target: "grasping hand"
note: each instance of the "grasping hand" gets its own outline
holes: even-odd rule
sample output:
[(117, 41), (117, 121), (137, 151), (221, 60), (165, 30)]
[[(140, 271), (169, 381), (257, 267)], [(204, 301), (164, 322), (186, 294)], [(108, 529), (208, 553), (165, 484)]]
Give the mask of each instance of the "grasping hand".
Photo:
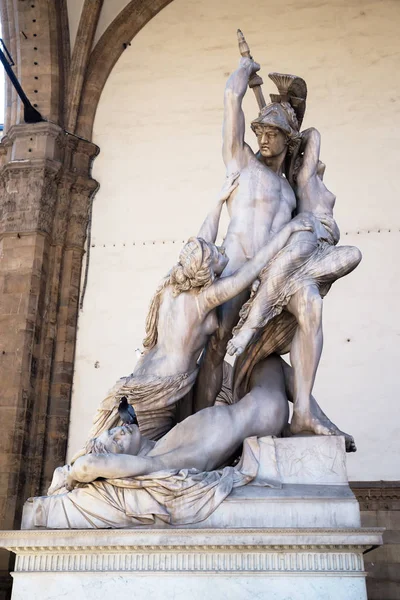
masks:
[(300, 214), (295, 217), (289, 224), (289, 226), (292, 232), (293, 233), (301, 231), (307, 231), (314, 232), (314, 223), (313, 218), (305, 214)]
[(223, 203), (228, 200), (233, 191), (238, 187), (239, 183), (240, 172), (236, 170), (236, 172), (227, 176), (224, 184), (221, 189), (219, 198), (219, 202)]
[(249, 77), (249, 78), (261, 68), (259, 64), (252, 59), (247, 57), (241, 57), (240, 61), (239, 62), (240, 67), (241, 67), (245, 68), (248, 73)]

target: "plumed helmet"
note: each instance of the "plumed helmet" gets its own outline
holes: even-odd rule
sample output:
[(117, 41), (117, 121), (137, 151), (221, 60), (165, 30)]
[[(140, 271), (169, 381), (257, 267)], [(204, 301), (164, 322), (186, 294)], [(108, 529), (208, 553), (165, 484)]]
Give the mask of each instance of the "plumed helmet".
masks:
[(259, 116), (251, 122), (251, 128), (255, 131), (258, 125), (265, 126), (269, 126), (278, 128), (285, 133), (290, 136), (298, 134), (299, 130), (298, 122), (293, 108), (287, 102), (281, 103), (274, 102), (261, 109)]
[(291, 138), (295, 138), (298, 136), (306, 108), (307, 88), (305, 81), (296, 75), (284, 74), (274, 72), (269, 74), (270, 79), (274, 82), (278, 89), (279, 94), (270, 94), (271, 103), (261, 109), (258, 118), (251, 122), (251, 126), (254, 132), (257, 125), (276, 127), (285, 133)]

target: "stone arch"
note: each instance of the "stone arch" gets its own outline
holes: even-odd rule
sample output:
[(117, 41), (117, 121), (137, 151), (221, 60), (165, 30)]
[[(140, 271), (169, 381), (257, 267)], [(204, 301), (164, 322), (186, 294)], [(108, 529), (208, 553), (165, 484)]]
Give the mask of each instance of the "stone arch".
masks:
[(103, 34), (92, 52), (88, 66), (80, 107), (77, 124), (76, 134), (89, 140), (92, 138), (93, 125), (98, 103), (104, 86), (114, 66), (126, 47), (137, 33), (160, 11), (173, 0), (131, 0), (115, 19)]

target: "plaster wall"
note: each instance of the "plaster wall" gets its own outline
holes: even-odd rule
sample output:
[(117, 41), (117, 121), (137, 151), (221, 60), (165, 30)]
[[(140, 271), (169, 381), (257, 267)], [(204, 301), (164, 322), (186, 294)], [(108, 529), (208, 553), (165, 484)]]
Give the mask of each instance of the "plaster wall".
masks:
[[(119, 13), (129, 2), (129, 0), (104, 0), (94, 38), (93, 45), (95, 45), (110, 24)], [(67, 0), (69, 23), (71, 50), (72, 53), (75, 42), (81, 14), (84, 3), (84, 0)]]
[[(148, 302), (159, 280), (174, 262), (184, 240), (195, 233), (213, 203), (224, 176), (221, 149), (222, 102), (226, 78), (237, 65), (236, 27), (242, 27), (255, 58), (261, 63), (265, 93), (276, 91), (266, 75), (271, 71), (292, 72), (305, 77), (309, 88), (308, 108), (303, 127), (316, 126), (323, 136), (322, 158), (327, 165), (326, 184), (337, 196), (336, 217), (342, 232), (342, 243), (358, 245), (365, 259), (354, 273), (335, 284), (324, 302), (325, 346), (314, 395), (332, 419), (355, 436), (359, 452), (347, 457), (350, 480), (400, 480), (397, 456), (400, 450), (399, 389), (398, 376), (400, 323), (398, 313), (400, 267), (397, 258), (400, 239), (399, 183), (396, 177), (400, 136), (400, 83), (397, 77), (399, 3), (391, 0), (334, 0), (327, 5), (311, 0), (249, 1), (175, 0), (142, 29), (118, 61), (104, 89), (95, 120), (94, 141), (102, 148), (92, 174), (101, 184), (94, 203), (88, 284), (79, 323), (69, 445), (69, 457), (84, 443), (96, 407), (116, 378), (131, 372), (135, 361), (135, 348), (140, 347)], [(257, 113), (255, 99), (248, 92), (244, 104), (247, 121), (247, 141), (255, 146), (249, 122)]]
[(67, 5), (69, 26), (70, 44), (72, 53), (75, 42), (82, 10), (84, 4), (84, 0), (67, 0)]
[(97, 27), (93, 43), (95, 45), (107, 28), (122, 10), (129, 2), (129, 0), (104, 0)]

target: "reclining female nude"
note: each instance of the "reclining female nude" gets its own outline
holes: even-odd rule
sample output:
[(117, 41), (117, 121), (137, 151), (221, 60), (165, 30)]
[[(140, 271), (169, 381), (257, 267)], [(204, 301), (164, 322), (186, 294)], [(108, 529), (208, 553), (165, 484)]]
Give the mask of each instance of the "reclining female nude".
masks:
[[(280, 435), (288, 420), (289, 411), (281, 360), (278, 356), (273, 356), (259, 363), (252, 374), (252, 391), (236, 404), (209, 407), (190, 416), (175, 426), (157, 442), (144, 437), (136, 425), (126, 425), (106, 431), (91, 441), (87, 449), (89, 453), (77, 459), (68, 472), (66, 485), (69, 490), (73, 489), (78, 482), (88, 483), (100, 478), (111, 479), (142, 476), (159, 471), (174, 469), (196, 469), (201, 472), (214, 470), (224, 465), (231, 458), (247, 437)], [(54, 481), (50, 493), (65, 485), (65, 481)]]

